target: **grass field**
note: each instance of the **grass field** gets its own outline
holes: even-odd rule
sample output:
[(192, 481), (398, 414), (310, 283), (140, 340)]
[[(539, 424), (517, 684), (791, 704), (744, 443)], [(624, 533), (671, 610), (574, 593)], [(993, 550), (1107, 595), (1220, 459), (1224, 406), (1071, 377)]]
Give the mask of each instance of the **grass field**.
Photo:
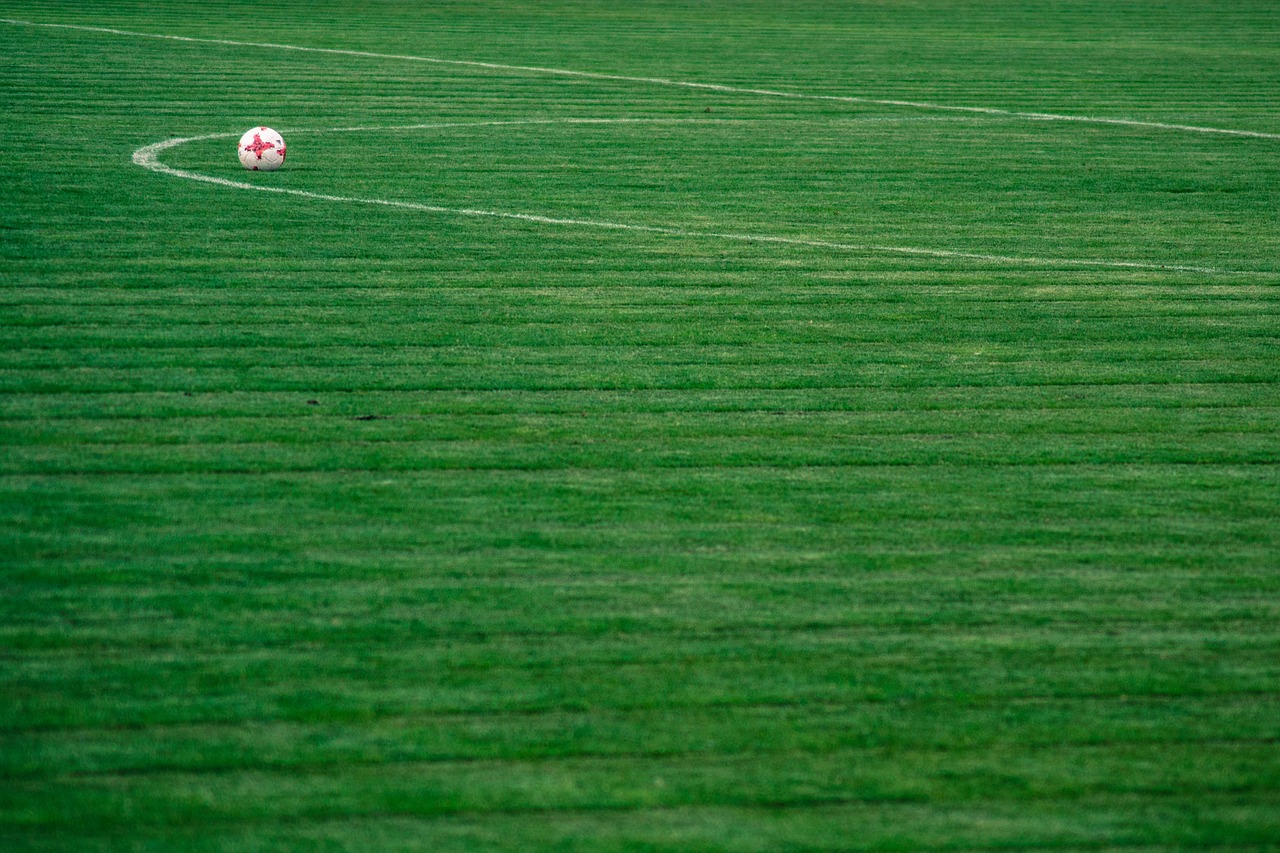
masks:
[[(1277, 849), (1280, 837), (1280, 7), (1268, 2), (637, 2), (29, 2), (0, 0), (0, 848), (7, 850), (651, 850)], [(260, 122), (284, 133), (290, 158), (279, 173), (245, 173), (233, 156), (236, 137)], [(135, 151), (180, 136), (152, 165), (135, 165)]]

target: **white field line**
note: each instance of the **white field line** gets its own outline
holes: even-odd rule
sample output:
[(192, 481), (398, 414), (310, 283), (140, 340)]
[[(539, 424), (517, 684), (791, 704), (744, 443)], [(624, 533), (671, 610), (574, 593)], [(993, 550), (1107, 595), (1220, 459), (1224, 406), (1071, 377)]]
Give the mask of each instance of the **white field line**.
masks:
[[(683, 237), (775, 244), (881, 254), (891, 254), (1041, 266), (1066, 266), (1184, 272), (1207, 274), (1235, 274), (1235, 271), (1207, 267), (1123, 261), (1010, 256), (912, 247), (849, 243), (794, 237), (694, 230), (673, 227), (641, 225), (590, 219), (577, 219), (467, 208), (453, 208), (417, 202), (344, 196), (232, 180), (171, 167), (158, 159), (162, 152), (191, 142), (237, 137), (239, 133), (215, 133), (167, 140), (140, 147), (131, 158), (135, 164), (156, 173), (227, 187), (274, 193), (330, 202), (379, 206), (432, 213), (513, 220), (546, 225), (583, 227)], [(570, 119), (405, 125), (380, 128), (340, 128), (290, 131), (316, 133), (361, 130), (406, 130), (440, 128), (560, 124), (663, 123), (687, 122), (692, 120), (604, 119)]]
[(1043, 121), (1058, 121), (1113, 125), (1202, 134), (1216, 134), (1274, 140), (1280, 140), (1280, 134), (1254, 131), (1118, 118), (1095, 117), (892, 99), (881, 99), (858, 96), (826, 95), (649, 77), (630, 76), (535, 66), (528, 66), (354, 50), (183, 36), (141, 32), (107, 27), (37, 22), (15, 19), (0, 18), (0, 23), (9, 25), (65, 29), (131, 37), (161, 39), (183, 42), (292, 51), (455, 66), (634, 83), (779, 98), (801, 99), (955, 112)]

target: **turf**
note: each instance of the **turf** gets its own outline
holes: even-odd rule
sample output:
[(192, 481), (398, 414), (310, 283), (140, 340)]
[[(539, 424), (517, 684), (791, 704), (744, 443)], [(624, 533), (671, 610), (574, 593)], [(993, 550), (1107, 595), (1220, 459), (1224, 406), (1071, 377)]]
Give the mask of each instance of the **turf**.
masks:
[[(850, 850), (1275, 848), (1280, 842), (1280, 289), (1280, 140), (766, 95), (514, 70), (1, 23), (0, 54), (0, 847), (7, 849)], [(3, 19), (894, 100), (1279, 133), (1280, 14), (1272, 3), (605, 3), (102, 3), (2, 1)], [(472, 212), (437, 212), (204, 184), (138, 168), (132, 153), (151, 142), (208, 135), (160, 154), (168, 167), (274, 189)], [(280, 173), (245, 174), (231, 150), (242, 129), (261, 122), (283, 131), (291, 150)], [(557, 224), (488, 214), (609, 223)]]

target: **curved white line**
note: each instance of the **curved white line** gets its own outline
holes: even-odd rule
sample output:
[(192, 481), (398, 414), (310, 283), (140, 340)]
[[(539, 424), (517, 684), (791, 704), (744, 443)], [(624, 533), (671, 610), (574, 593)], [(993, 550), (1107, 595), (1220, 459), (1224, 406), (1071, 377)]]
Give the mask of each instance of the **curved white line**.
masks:
[(956, 112), (1043, 121), (1059, 121), (1113, 125), (1205, 134), (1216, 134), (1274, 140), (1280, 140), (1280, 134), (1254, 131), (1118, 118), (1094, 117), (892, 99), (880, 99), (857, 96), (824, 95), (649, 77), (630, 76), (536, 66), (526, 66), (344, 49), (310, 47), (275, 43), (194, 37), (141, 32), (107, 27), (37, 22), (17, 19), (0, 18), (0, 23), (11, 25), (66, 29), (132, 37), (161, 39), (184, 42), (293, 51), (446, 65), (636, 83), (770, 97), (813, 100)]
[[(674, 227), (641, 225), (600, 220), (561, 218), (529, 214), (462, 208), (453, 208), (416, 202), (343, 196), (227, 179), (176, 168), (159, 161), (161, 152), (192, 142), (237, 137), (239, 133), (214, 133), (197, 136), (169, 139), (141, 147), (133, 153), (132, 160), (136, 165), (157, 173), (226, 187), (275, 193), (322, 201), (379, 206), (441, 214), (514, 220), (546, 225), (585, 227), (673, 236), (786, 245), (874, 253), (881, 253), (1040, 266), (1074, 266), (1122, 269), (1186, 272), (1205, 274), (1245, 274), (1238, 271), (1206, 267), (1121, 261), (1010, 256), (912, 247), (846, 243), (814, 239), (724, 232), (698, 231)], [(538, 120), (403, 125), (378, 128), (341, 128), (296, 130), (291, 133), (320, 133), (347, 130), (408, 130), (442, 128), (524, 125), (640, 123), (683, 123), (699, 120), (679, 119), (550, 119)]]

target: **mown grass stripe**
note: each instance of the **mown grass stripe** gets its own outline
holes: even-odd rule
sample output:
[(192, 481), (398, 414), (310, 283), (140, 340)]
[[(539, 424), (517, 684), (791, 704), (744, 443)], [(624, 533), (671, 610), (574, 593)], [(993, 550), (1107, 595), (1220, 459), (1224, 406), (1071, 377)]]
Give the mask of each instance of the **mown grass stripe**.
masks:
[[(489, 70), (514, 71), (686, 88), (734, 94), (753, 95), (772, 98), (807, 99), (845, 103), (960, 112), (982, 115), (1036, 120), (1103, 124), (1190, 133), (1219, 134), (1280, 141), (1280, 135), (1255, 131), (1206, 127), (1118, 118), (1076, 116), (1042, 112), (1020, 112), (996, 108), (850, 96), (812, 94), (651, 77), (631, 77), (593, 72), (532, 66), (519, 66), (469, 60), (456, 60), (431, 57), (375, 53), (370, 51), (311, 47), (261, 42), (251, 42), (138, 32), (113, 28), (8, 19), (0, 19), (0, 23), (16, 26), (47, 27), (141, 38), (150, 38), (238, 47), (245, 47), (461, 66)], [(945, 257), (950, 254), (926, 250), (889, 250)], [(982, 259), (996, 259), (989, 256), (964, 256)], [(1185, 268), (1171, 267), (1188, 271), (1204, 271)]]

